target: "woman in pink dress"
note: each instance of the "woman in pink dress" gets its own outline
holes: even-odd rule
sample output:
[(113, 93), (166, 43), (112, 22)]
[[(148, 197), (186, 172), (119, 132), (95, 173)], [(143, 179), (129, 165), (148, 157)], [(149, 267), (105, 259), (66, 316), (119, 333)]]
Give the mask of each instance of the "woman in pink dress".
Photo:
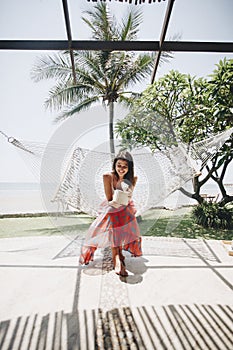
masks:
[[(128, 251), (135, 257), (142, 255), (141, 246), (141, 237), (137, 221), (135, 216), (136, 212), (132, 199), (132, 194), (138, 178), (134, 174), (134, 165), (132, 155), (128, 152), (120, 152), (113, 161), (113, 167), (112, 172), (103, 175), (103, 181), (106, 199), (101, 205), (100, 209), (100, 213), (90, 227), (80, 254), (80, 264), (87, 264), (94, 259), (94, 253), (97, 248), (111, 246), (114, 269), (117, 275), (126, 276), (129, 275), (125, 267), (124, 256), (122, 250)], [(115, 197), (113, 192), (117, 190), (124, 191), (127, 200), (124, 204), (120, 204)]]

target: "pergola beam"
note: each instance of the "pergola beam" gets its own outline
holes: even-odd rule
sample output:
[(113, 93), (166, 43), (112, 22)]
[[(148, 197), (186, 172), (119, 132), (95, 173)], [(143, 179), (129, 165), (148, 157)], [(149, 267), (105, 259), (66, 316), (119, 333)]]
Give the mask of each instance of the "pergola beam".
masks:
[(69, 15), (68, 5), (67, 0), (62, 0), (63, 4), (63, 10), (65, 19), (66, 29), (68, 41), (68, 43), (70, 55), (72, 67), (72, 72), (73, 76), (74, 84), (76, 84), (76, 76), (75, 71), (74, 56), (72, 46), (72, 38), (70, 22)]
[[(154, 52), (160, 49), (159, 41), (100, 41), (78, 40), (73, 40), (71, 43), (71, 50), (91, 50), (114, 51), (149, 51)], [(233, 42), (204, 42), (174, 41), (164, 41), (161, 51), (188, 52), (216, 52), (233, 53)], [(57, 51), (69, 50), (69, 42), (66, 40), (0, 40), (0, 50), (39, 50), (47, 51), (59, 50)]]
[(186, 52), (218, 52), (233, 53), (233, 42), (199, 42), (179, 41), (165, 41), (162, 47), (162, 51)]
[(166, 12), (162, 29), (160, 37), (159, 45), (159, 49), (156, 54), (155, 61), (154, 69), (152, 73), (151, 84), (153, 84), (155, 77), (159, 64), (160, 59), (163, 48), (163, 46), (167, 31), (170, 18), (172, 11), (173, 5), (175, 0), (169, 0)]

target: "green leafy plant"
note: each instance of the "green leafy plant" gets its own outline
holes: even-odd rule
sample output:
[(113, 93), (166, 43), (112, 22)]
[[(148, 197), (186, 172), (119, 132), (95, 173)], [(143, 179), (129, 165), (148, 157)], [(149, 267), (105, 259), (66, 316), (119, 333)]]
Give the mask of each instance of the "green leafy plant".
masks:
[(233, 228), (233, 209), (229, 207), (223, 207), (221, 206), (217, 203), (213, 203), (203, 202), (203, 203), (195, 207), (192, 212), (192, 215), (196, 223), (206, 228), (225, 229), (229, 229)]
[[(140, 94), (132, 100), (130, 113), (123, 119), (118, 122), (115, 129), (117, 135), (124, 140), (124, 147), (129, 147), (128, 143), (134, 147), (146, 146), (152, 151), (159, 150), (163, 150), (176, 144), (176, 140), (181, 141), (189, 145), (193, 142), (197, 142), (226, 130), (233, 126), (233, 116), (232, 112), (233, 104), (233, 59), (226, 59), (220, 60), (212, 74), (206, 78), (198, 78), (172, 70), (167, 74), (156, 81)], [(216, 154), (205, 166), (201, 177), (195, 177), (193, 180), (193, 191), (188, 191), (184, 188), (180, 188), (180, 191), (187, 196), (196, 200), (200, 205), (203, 201), (201, 194), (201, 187), (211, 179), (216, 183), (221, 194), (220, 204), (222, 207), (229, 203), (233, 202), (233, 195), (227, 192), (227, 188), (225, 188), (225, 176), (233, 159), (233, 136), (231, 136)]]

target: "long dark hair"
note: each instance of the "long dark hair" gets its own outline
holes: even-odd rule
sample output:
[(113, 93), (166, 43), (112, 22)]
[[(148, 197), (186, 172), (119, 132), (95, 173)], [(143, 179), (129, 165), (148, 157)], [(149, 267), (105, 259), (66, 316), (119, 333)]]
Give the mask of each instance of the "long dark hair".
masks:
[(122, 160), (127, 161), (128, 165), (128, 170), (127, 174), (124, 175), (124, 178), (128, 184), (129, 185), (135, 185), (134, 170), (134, 164), (132, 155), (127, 151), (122, 151), (118, 153), (118, 155), (114, 158), (113, 165), (113, 172), (117, 179), (119, 179), (119, 176), (116, 171), (116, 164), (117, 160)]

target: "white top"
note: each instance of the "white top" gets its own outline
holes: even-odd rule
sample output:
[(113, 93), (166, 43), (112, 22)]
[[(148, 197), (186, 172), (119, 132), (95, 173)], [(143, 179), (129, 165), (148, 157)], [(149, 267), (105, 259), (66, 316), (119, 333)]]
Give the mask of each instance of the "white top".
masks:
[(128, 195), (127, 193), (121, 190), (117, 189), (115, 191), (114, 189), (113, 200), (113, 201), (117, 203), (117, 204), (124, 205), (128, 205), (129, 200)]

